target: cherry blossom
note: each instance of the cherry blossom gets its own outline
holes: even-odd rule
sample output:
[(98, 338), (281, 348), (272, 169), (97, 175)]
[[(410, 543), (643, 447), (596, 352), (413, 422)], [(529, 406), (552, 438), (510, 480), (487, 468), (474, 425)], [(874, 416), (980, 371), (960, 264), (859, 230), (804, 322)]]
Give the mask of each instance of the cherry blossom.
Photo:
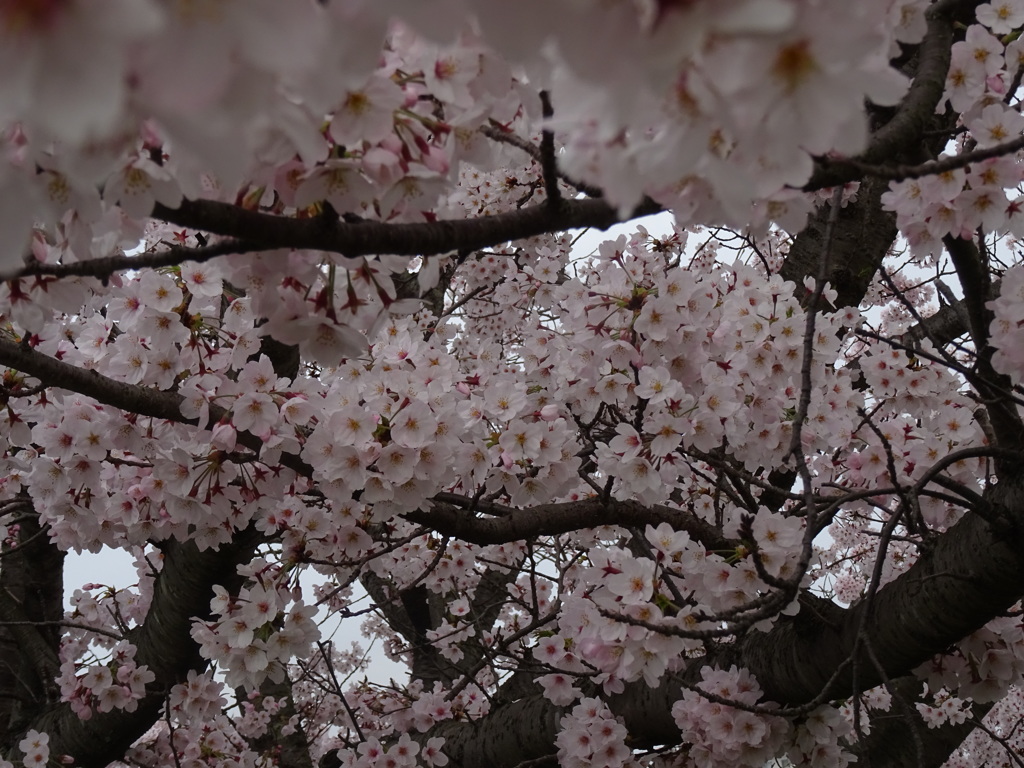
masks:
[[(967, 4), (926, 0), (500, 3), (336, 0), (99, 4), (0, 1), (0, 42), (12, 73), (0, 91), (0, 465), (0, 643), (0, 694), (20, 704), (0, 743), (11, 764), (264, 765), (372, 766), (529, 765), (557, 758), (563, 766), (844, 765), (911, 731), (937, 743), (984, 716), (985, 727), (946, 751), (951, 765), (997, 764), (1019, 746), (1024, 637), (1019, 620), (1020, 381), (1024, 373), (1019, 85), (1021, 9), (1015, 1)], [(135, 569), (127, 584), (61, 584), (66, 552), (122, 553)]]
[(29, 730), (24, 739), (20, 741), (18, 747), (24, 755), (23, 760), (23, 764), (28, 768), (35, 766), (46, 765), (49, 760), (49, 735), (33, 730)]
[(979, 5), (976, 11), (976, 16), (979, 22), (988, 28), (993, 33), (997, 35), (1009, 34), (1024, 21), (1024, 5), (1014, 0), (1002, 0), (1001, 2), (991, 3), (986, 3)]
[(159, 6), (148, 0), (139, 3), (106, 0), (95, 7), (78, 2), (63, 4), (51, 3), (9, 4), (0, 15), (4, 55), (11, 71), (18, 74), (6, 82), (0, 97), (0, 125), (5, 127), (15, 120), (25, 120), (30, 128), (38, 128), (49, 136), (75, 144), (102, 137), (115, 129), (125, 105), (126, 90), (124, 81), (130, 44), (161, 32), (163, 15)]

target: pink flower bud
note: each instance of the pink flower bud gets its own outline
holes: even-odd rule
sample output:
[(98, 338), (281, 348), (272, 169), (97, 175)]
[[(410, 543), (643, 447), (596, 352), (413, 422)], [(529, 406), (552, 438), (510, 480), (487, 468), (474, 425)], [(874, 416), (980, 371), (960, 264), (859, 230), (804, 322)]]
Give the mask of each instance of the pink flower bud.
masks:
[(539, 412), (540, 418), (545, 421), (553, 421), (557, 419), (559, 415), (559, 409), (557, 404), (549, 404), (542, 407)]
[(236, 445), (237, 434), (233, 425), (226, 423), (219, 423), (212, 429), (212, 435), (211, 444), (216, 448), (227, 451), (233, 451)]
[(450, 168), (450, 163), (448, 155), (443, 149), (436, 147), (428, 147), (426, 151), (422, 154), (421, 161), (428, 168), (440, 174), (446, 174)]

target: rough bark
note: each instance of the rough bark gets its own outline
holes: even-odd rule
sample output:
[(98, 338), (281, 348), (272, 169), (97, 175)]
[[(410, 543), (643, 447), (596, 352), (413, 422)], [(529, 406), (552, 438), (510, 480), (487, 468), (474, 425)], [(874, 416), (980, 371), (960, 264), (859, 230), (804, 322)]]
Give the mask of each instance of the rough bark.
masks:
[[(877, 179), (869, 179), (862, 183), (855, 200), (842, 210), (831, 233), (831, 254), (828, 281), (837, 292), (836, 307), (857, 306), (865, 294), (885, 256), (897, 236), (895, 214), (882, 209), (879, 198), (888, 188), (888, 183)], [(795, 239), (781, 271), (783, 278), (802, 285), (805, 276), (817, 276), (821, 257), (825, 244), (829, 207), (824, 205)]]
[(373, 573), (368, 571), (360, 575), (360, 582), (367, 591), (391, 628), (404, 638), (410, 649), (410, 674), (413, 679), (422, 680), (428, 689), (437, 681), (449, 681), (458, 676), (458, 670), (442, 656), (427, 639), (426, 632), (438, 628), (442, 620), (440, 599), (431, 593), (422, 585), (416, 585), (398, 593), (389, 582)]
[(41, 526), (29, 499), (25, 498), (5, 510), (17, 518), (18, 532), (13, 546), (4, 546), (0, 553), (0, 743), (5, 742), (41, 711), (59, 700), (59, 690), (54, 682), (60, 668), (58, 655), (60, 635), (59, 621), (63, 619), (63, 562), (66, 554), (51, 543), (46, 529)]

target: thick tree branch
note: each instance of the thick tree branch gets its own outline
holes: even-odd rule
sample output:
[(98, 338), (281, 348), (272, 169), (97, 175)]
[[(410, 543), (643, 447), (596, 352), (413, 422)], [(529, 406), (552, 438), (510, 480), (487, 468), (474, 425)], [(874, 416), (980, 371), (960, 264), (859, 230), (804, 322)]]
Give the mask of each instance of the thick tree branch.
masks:
[(992, 313), (985, 306), (990, 294), (990, 278), (987, 265), (983, 263), (980, 252), (973, 241), (947, 235), (943, 240), (955, 268), (964, 292), (964, 301), (971, 334), (977, 350), (986, 349), (988, 342), (988, 331), (992, 318)]
[[(982, 396), (1000, 446), (1009, 450), (1019, 450), (1024, 443), (1024, 426), (1016, 406), (1004, 393), (1012, 391), (1012, 381), (1006, 376), (996, 373), (991, 363), (994, 350), (989, 344), (989, 328), (994, 316), (987, 303), (991, 295), (991, 280), (988, 266), (974, 241), (948, 235), (943, 240), (958, 275), (964, 294), (964, 301), (970, 332), (975, 348), (975, 369), (978, 375), (967, 377)], [(997, 462), (997, 470), (1002, 470), (1004, 465)]]
[[(831, 266), (828, 280), (837, 292), (836, 307), (855, 307), (859, 305), (897, 234), (895, 214), (882, 209), (879, 198), (888, 188), (884, 181), (869, 178), (861, 186), (856, 200), (840, 210), (831, 234)], [(801, 286), (806, 275), (816, 275), (818, 262), (823, 249), (830, 210), (830, 206), (824, 204), (812, 217), (807, 226), (794, 240), (781, 271), (781, 276)]]
[(0, 698), (0, 738), (18, 730), (47, 706), (60, 699), (55, 680), (59, 673), (59, 620), (63, 618), (63, 565), (65, 554), (54, 545), (33, 513), (21, 517), (15, 547), (4, 546), (0, 563)]
[(439, 597), (430, 593), (421, 583), (398, 593), (387, 580), (366, 569), (360, 576), (360, 582), (384, 617), (390, 627), (403, 636), (411, 649), (410, 669), (412, 678), (423, 681), (428, 689), (437, 681), (451, 682), (457, 675), (457, 671), (427, 639), (426, 632), (437, 627), (441, 621)]
[(901, 335), (898, 339), (901, 344), (908, 347), (916, 347), (925, 340), (930, 340), (937, 346), (948, 344), (968, 332), (969, 328), (966, 319), (966, 308), (962, 300), (958, 300), (954, 303), (942, 305), (934, 314), (922, 318), (922, 322), (914, 325)]
[[(686, 511), (662, 505), (645, 505), (632, 501), (605, 501), (597, 499), (541, 505), (523, 509), (501, 508), (501, 517), (480, 517), (471, 508), (471, 500), (465, 499), (466, 509), (451, 503), (452, 494), (442, 494), (434, 500), (429, 511), (416, 511), (405, 514), (406, 519), (428, 527), (442, 534), (480, 545), (500, 544), (529, 539), (539, 536), (558, 535), (576, 530), (606, 525), (635, 526), (656, 526), (665, 521), (677, 530), (686, 531), (696, 541), (713, 550), (726, 550), (735, 546), (712, 525)], [(478, 511), (495, 513), (499, 511), (494, 505), (483, 504)]]
[[(556, 207), (543, 204), (488, 217), (406, 224), (370, 222), (350, 223), (324, 216), (302, 219), (279, 216), (246, 210), (234, 205), (208, 200), (184, 201), (178, 209), (157, 204), (152, 216), (170, 223), (236, 239), (265, 248), (312, 249), (336, 253), (349, 257), (383, 254), (425, 256), (460, 251), (472, 251), (542, 234), (578, 228), (606, 229), (622, 220), (614, 207), (599, 199), (566, 200)], [(630, 219), (656, 213), (663, 209), (650, 202), (646, 202), (632, 212)]]
[[(1006, 482), (995, 486), (985, 495), (994, 515), (1012, 522), (996, 531), (978, 515), (970, 514), (935, 540), (933, 549), (923, 554), (907, 572), (878, 592), (872, 601), (851, 606), (840, 624), (815, 626), (811, 632), (798, 619), (781, 623), (765, 636), (753, 635), (739, 646), (742, 661), (759, 678), (768, 698), (786, 704), (799, 704), (817, 696), (836, 670), (851, 656), (864, 612), (866, 636), (889, 678), (902, 676), (1007, 610), (1024, 592), (1024, 485)], [(863, 691), (881, 682), (878, 671), (867, 657), (858, 659), (857, 687)], [(854, 694), (852, 670), (837, 677), (828, 692), (830, 699)]]
[(137, 647), (136, 664), (148, 666), (157, 676), (135, 711), (95, 712), (90, 720), (81, 720), (67, 704), (56, 706), (37, 717), (27, 726), (49, 734), (51, 755), (72, 755), (76, 768), (101, 768), (122, 757), (129, 746), (152, 726), (171, 686), (185, 679), (188, 671), (203, 669), (206, 664), (190, 634), (193, 617), (208, 618), (213, 584), (224, 585), (233, 595), (241, 584), (236, 566), (250, 560), (262, 538), (253, 528), (236, 535), (232, 542), (216, 550), (199, 551), (194, 542), (168, 541), (163, 550), (163, 568), (156, 579), (151, 607), (143, 624), (130, 632), (128, 639)]

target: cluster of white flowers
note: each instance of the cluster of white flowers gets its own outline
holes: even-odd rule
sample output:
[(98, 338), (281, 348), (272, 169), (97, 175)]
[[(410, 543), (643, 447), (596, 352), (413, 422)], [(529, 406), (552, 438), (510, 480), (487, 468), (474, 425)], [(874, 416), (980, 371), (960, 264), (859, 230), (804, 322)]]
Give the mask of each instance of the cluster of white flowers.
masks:
[(561, 729), (556, 739), (559, 763), (564, 768), (621, 768), (634, 763), (629, 747), (625, 743), (627, 732), (624, 726), (613, 716), (606, 703), (596, 698), (583, 698), (560, 722)]
[(843, 740), (853, 734), (853, 727), (837, 708), (824, 704), (813, 711), (793, 729), (792, 742), (788, 747), (786, 753), (794, 766), (812, 768), (818, 766), (828, 766), (836, 768), (843, 768), (856, 760), (855, 756), (843, 747)]
[(256, 560), (254, 565), (242, 570), (252, 576), (260, 574), (257, 582), (241, 589), (234, 598), (222, 587), (214, 587), (216, 596), (211, 602), (211, 610), (218, 618), (211, 622), (196, 621), (193, 625), (192, 634), (206, 657), (216, 661), (225, 672), (225, 683), (232, 688), (243, 686), (250, 690), (257, 688), (266, 677), (279, 681), (284, 675), (284, 665), (297, 654), (306, 653), (310, 645), (320, 638), (320, 629), (313, 620), (317, 610), (314, 606), (306, 606), (300, 598), (293, 599), (283, 580), (279, 580), (282, 574), (280, 570), (267, 567)]
[(1011, 376), (1018, 382), (1024, 380), (1024, 304), (1024, 267), (1018, 265), (1006, 270), (1000, 284), (999, 297), (989, 303), (989, 307), (995, 316), (990, 328), (991, 342), (997, 349), (992, 359), (993, 366), (1000, 372)]
[(214, 679), (212, 672), (199, 673), (194, 670), (190, 670), (185, 681), (172, 687), (168, 700), (168, 706), (181, 722), (200, 722), (208, 721), (220, 714), (227, 701), (223, 694), (223, 684)]
[[(755, 713), (713, 701), (692, 690), (685, 690), (682, 698), (672, 707), (672, 714), (685, 742), (691, 744), (690, 757), (694, 764), (714, 768), (726, 768), (738, 766), (760, 767), (781, 751), (786, 741), (791, 735), (791, 725), (780, 717)], [(763, 694), (755, 679), (745, 670), (733, 666), (728, 671), (706, 667), (701, 670), (703, 681), (697, 684), (699, 688), (722, 699), (748, 705), (757, 705)]]
[[(22, 761), (25, 768), (44, 768), (48, 765), (50, 757), (49, 740), (49, 734), (30, 729), (26, 734), (25, 738), (20, 741), (18, 747), (24, 756)], [(0, 768), (14, 768), (9, 762), (0, 758)]]
[(146, 685), (155, 679), (155, 674), (145, 665), (137, 666), (134, 659), (137, 648), (126, 641), (122, 641), (113, 648), (110, 662), (106, 664), (93, 664), (84, 669), (72, 659), (67, 659), (61, 663), (61, 675), (58, 681), (60, 686), (62, 699), (70, 703), (73, 710), (81, 719), (89, 719), (94, 711), (109, 712), (116, 709), (132, 712), (138, 707), (138, 703), (146, 694)]
[(346, 748), (337, 750), (342, 768), (377, 768), (381, 766), (388, 768), (442, 768), (450, 762), (442, 750), (444, 739), (438, 737), (429, 739), (422, 746), (407, 734), (403, 735), (389, 746), (384, 746), (378, 738), (371, 736), (361, 742), (356, 749)]
[(929, 728), (938, 728), (944, 725), (960, 725), (972, 716), (971, 702), (952, 695), (943, 688), (935, 693), (933, 705), (922, 702), (915, 703), (915, 707)]

